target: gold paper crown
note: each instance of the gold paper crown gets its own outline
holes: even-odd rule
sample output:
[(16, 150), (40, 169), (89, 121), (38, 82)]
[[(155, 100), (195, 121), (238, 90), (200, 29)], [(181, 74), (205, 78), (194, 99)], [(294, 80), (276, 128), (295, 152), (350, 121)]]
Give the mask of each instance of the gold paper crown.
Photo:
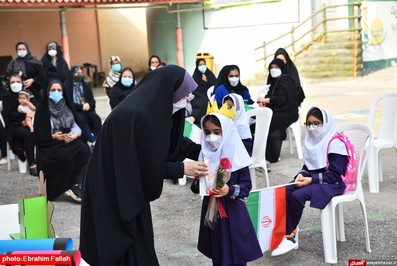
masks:
[(207, 114), (212, 113), (219, 113), (228, 117), (232, 119), (233, 121), (235, 118), (235, 107), (233, 106), (229, 109), (227, 104), (225, 102), (219, 110), (218, 107), (218, 106), (216, 101), (214, 101), (212, 105), (208, 102), (207, 109)]

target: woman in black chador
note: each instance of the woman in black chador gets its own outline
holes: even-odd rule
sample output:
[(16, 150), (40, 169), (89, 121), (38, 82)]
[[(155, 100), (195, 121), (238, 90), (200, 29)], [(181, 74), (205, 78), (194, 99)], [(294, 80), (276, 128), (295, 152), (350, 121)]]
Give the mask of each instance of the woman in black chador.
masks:
[[(174, 179), (183, 177), (184, 173), (192, 173), (188, 168), (190, 164), (180, 162), (187, 157), (196, 160), (200, 151), (200, 146), (183, 137), (185, 116), (186, 96), (196, 89), (197, 85), (192, 78), (184, 69), (174, 65), (167, 65), (145, 75), (135, 89), (113, 110), (105, 121), (97, 140), (85, 177), (83, 189), (83, 201), (81, 215), (80, 249), (82, 253), (82, 257), (91, 265), (99, 266), (104, 265), (141, 265), (150, 266), (159, 264), (157, 258), (154, 247), (153, 230), (150, 206), (150, 202), (160, 197), (162, 190), (164, 178)], [(194, 162), (193, 174), (204, 175), (208, 171), (204, 163)]]

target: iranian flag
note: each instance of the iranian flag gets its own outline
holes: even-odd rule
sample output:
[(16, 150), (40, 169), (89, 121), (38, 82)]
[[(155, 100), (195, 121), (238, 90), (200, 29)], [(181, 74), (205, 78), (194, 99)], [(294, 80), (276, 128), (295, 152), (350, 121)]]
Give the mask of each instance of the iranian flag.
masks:
[(285, 185), (275, 187), (271, 187), (253, 191), (249, 194), (248, 201), (248, 211), (256, 233), (262, 252), (264, 252), (270, 249), (272, 250), (276, 249), (285, 236), (286, 222), (286, 194)]
[(198, 126), (194, 124), (189, 121), (185, 120), (184, 131), (183, 135), (186, 137), (187, 137), (197, 144), (200, 144), (202, 131)]

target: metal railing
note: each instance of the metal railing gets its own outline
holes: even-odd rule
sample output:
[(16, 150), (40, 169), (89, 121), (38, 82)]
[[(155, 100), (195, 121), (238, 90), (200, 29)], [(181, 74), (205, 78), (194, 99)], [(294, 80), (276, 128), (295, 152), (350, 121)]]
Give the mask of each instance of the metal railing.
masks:
[[(266, 59), (275, 55), (273, 50), (271, 54), (267, 52), (267, 47), (272, 44), (290, 35), (290, 43), (282, 48), (287, 49), (291, 48), (290, 58), (294, 58), (313, 44), (323, 40), (330, 33), (347, 32), (351, 32), (360, 34), (362, 29), (361, 26), (361, 2), (356, 3), (352, 3), (337, 5), (326, 6), (315, 12), (309, 17), (296, 26), (292, 26), (290, 31), (287, 32), (268, 42), (264, 41), (262, 45), (256, 48), (255, 51), (263, 48), (264, 56), (256, 60), (257, 63), (263, 59), (266, 71), (267, 68)], [(344, 7), (348, 7), (348, 16), (332, 17), (328, 18), (327, 15), (330, 10)], [(342, 21), (346, 19), (349, 23), (349, 27), (344, 29), (328, 29), (328, 23), (332, 21)], [(305, 26), (313, 21), (313, 19), (321, 15), (321, 21), (316, 24), (304, 33), (298, 36), (297, 34), (297, 30)], [(302, 44), (301, 42), (307, 35), (312, 35), (309, 42)], [(318, 29), (320, 33), (317, 33)], [(296, 46), (300, 45), (299, 48)]]

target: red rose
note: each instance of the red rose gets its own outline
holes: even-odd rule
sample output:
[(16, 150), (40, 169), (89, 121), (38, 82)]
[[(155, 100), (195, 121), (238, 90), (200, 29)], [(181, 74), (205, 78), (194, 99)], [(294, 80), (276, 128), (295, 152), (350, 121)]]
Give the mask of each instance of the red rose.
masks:
[(220, 164), (221, 168), (226, 170), (231, 169), (232, 166), (230, 160), (227, 158), (221, 158), (220, 160)]

